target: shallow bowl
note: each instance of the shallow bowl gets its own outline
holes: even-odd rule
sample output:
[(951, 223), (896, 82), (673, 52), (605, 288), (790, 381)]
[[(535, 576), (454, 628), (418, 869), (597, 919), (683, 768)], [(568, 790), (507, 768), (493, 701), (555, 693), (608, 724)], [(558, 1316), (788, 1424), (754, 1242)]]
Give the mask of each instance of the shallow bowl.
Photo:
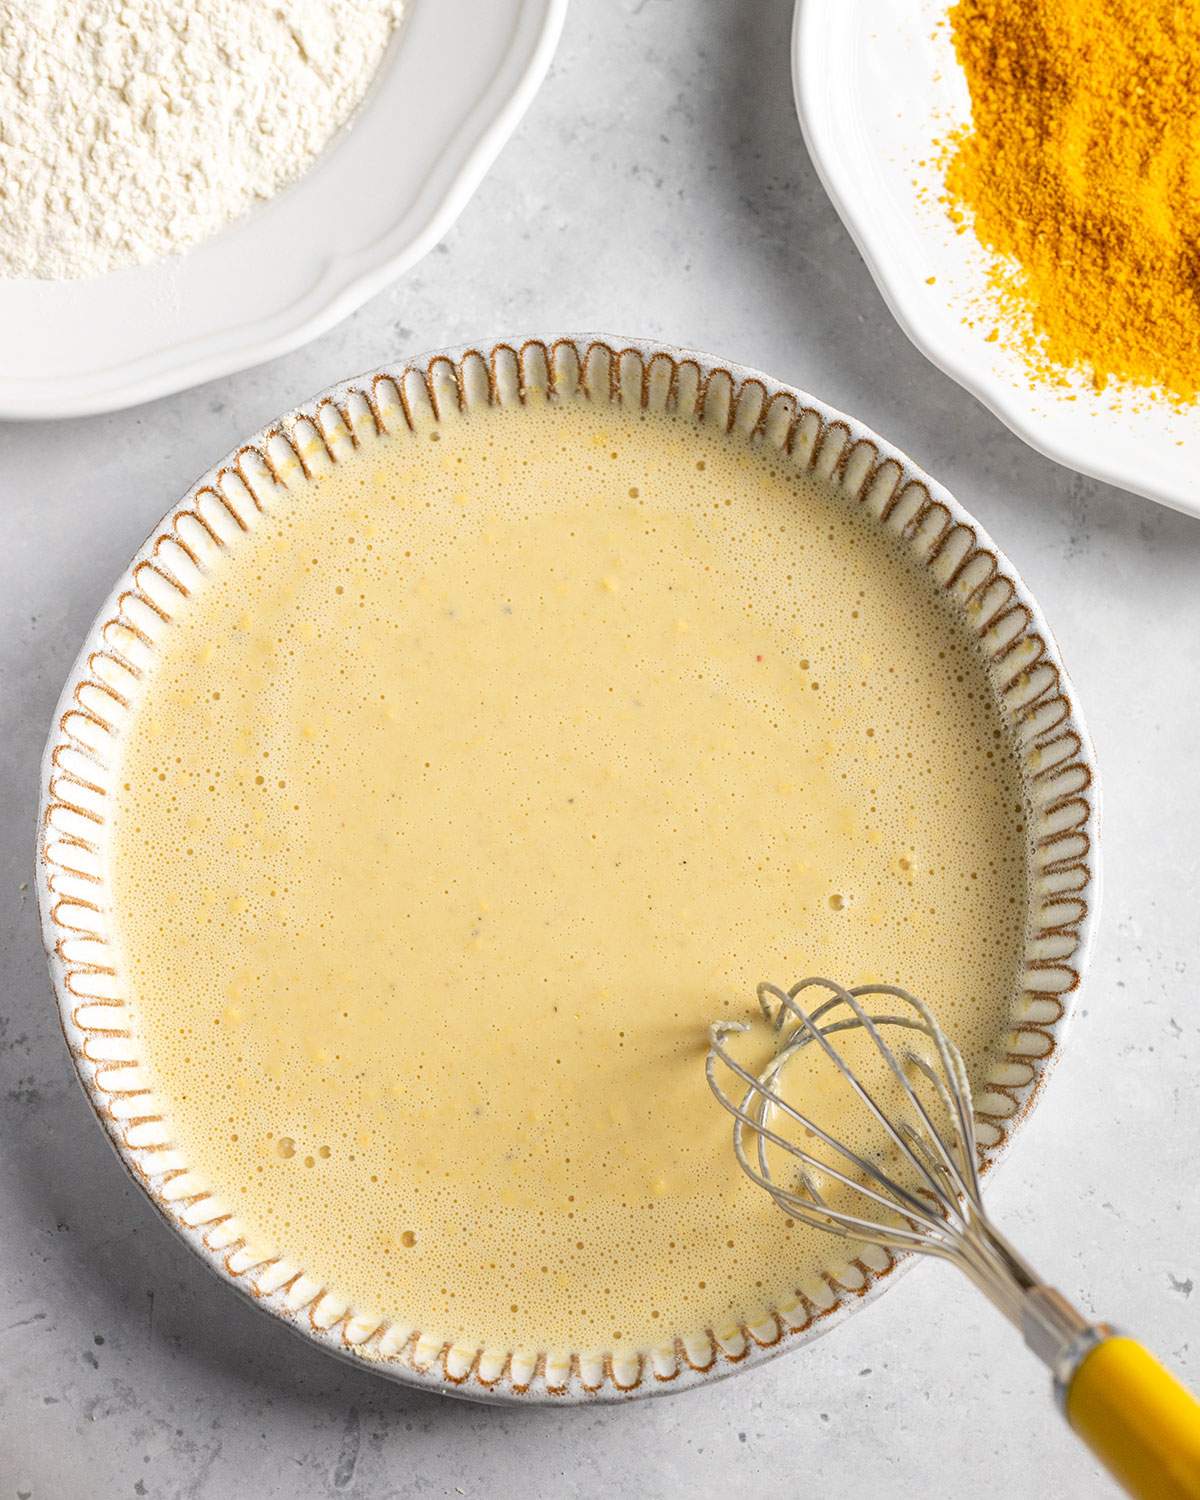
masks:
[(364, 1316), (285, 1255), (264, 1260), (251, 1251), (237, 1219), (172, 1146), (168, 1117), (126, 1023), (120, 955), (111, 941), (107, 822), (114, 748), (162, 634), (201, 576), (219, 568), (229, 541), (267, 508), (287, 503), (346, 453), (388, 430), (429, 428), (450, 406), (519, 405), (579, 395), (591, 401), (658, 408), (783, 452), (908, 548), (964, 618), (989, 666), (989, 679), (1014, 731), (1032, 823), (1025, 960), (1008, 1033), (974, 1099), (985, 1169), (1001, 1157), (1060, 1055), (1064, 1028), (1084, 967), (1097, 904), (1098, 795), (1092, 752), (1052, 635), (1012, 565), (951, 495), (888, 442), (815, 398), (757, 372), (677, 347), (591, 335), (445, 350), (366, 374), (324, 392), (241, 444), (196, 483), (153, 531), (102, 608), (62, 691), (45, 754), (38, 846), (38, 890), (47, 950), (64, 1032), (81, 1082), (122, 1161), (176, 1231), (216, 1274), (319, 1345), (409, 1384), (481, 1400), (570, 1402), (625, 1399), (694, 1386), (799, 1347), (850, 1315), (889, 1285), (901, 1263), (885, 1251), (870, 1249), (801, 1283), (793, 1303), (731, 1333), (679, 1333), (646, 1355), (587, 1354), (572, 1350), (483, 1349), (445, 1344), (414, 1327)]
[(565, 17), (567, 0), (411, 0), (360, 109), (297, 181), (186, 252), (83, 280), (0, 279), (0, 419), (65, 417), (122, 409), (240, 370), (290, 351), (328, 329), (411, 267), (441, 240), (469, 200), (534, 97), (552, 58)]

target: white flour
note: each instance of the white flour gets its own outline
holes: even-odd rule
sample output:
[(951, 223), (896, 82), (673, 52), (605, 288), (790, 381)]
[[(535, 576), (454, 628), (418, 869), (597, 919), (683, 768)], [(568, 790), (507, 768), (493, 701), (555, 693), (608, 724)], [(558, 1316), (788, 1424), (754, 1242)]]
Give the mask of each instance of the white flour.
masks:
[(72, 279), (171, 254), (211, 235), (304, 172), (358, 105), (376, 73), (403, 0), (35, 0), (0, 0), (0, 275)]

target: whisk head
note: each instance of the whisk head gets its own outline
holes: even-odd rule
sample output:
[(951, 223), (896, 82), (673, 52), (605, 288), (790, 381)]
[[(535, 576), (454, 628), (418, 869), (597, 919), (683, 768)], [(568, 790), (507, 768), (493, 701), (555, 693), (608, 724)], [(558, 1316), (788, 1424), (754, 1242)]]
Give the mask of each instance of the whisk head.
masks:
[[(752, 1031), (746, 1023), (727, 1021), (712, 1025), (706, 1071), (713, 1093), (734, 1118), (733, 1146), (741, 1168), (793, 1219), (844, 1237), (962, 1260), (969, 1259), (983, 1217), (970, 1089), (962, 1057), (922, 1002), (898, 986), (882, 984), (846, 988), (828, 979), (809, 978), (785, 991), (769, 982), (758, 985), (758, 1001), (776, 1042), (767, 1066), (756, 1070), (729, 1050), (734, 1035)], [(857, 1145), (838, 1136), (836, 1120), (845, 1129), (849, 1105)], [(831, 1084), (842, 1093), (838, 1100), (828, 1096)]]

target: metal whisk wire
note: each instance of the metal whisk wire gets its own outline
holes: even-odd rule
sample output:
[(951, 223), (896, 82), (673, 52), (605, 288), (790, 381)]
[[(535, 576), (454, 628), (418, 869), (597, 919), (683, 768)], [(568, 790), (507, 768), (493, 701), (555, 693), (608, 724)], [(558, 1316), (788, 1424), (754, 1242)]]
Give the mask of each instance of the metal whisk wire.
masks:
[[(949, 1105), (959, 1132), (955, 1145), (966, 1136), (962, 1151), (948, 1149), (906, 1076), (904, 1067), (881, 1033), (880, 1025), (914, 1029), (933, 1040), (950, 1084), (948, 1088), (916, 1053), (907, 1052), (903, 1062), (922, 1071), (946, 1103), (952, 1099), (962, 1102), (967, 1080), (958, 1054), (936, 1030), (924, 1005), (894, 986), (870, 986), (851, 991), (825, 981), (807, 979), (786, 992), (767, 982), (758, 987), (759, 1006), (777, 1034), (790, 1017), (795, 1025), (763, 1075), (753, 1076), (723, 1046), (726, 1035), (747, 1029), (743, 1023), (718, 1023), (713, 1029), (707, 1077), (717, 1096), (735, 1117), (734, 1146), (740, 1165), (787, 1210), (811, 1223), (813, 1206), (825, 1217), (817, 1226), (848, 1235), (877, 1237), (882, 1231), (897, 1248), (912, 1248), (920, 1237), (912, 1228), (831, 1211), (814, 1175), (814, 1171), (855, 1191), (893, 1215), (898, 1207), (927, 1234), (937, 1234), (939, 1222), (929, 1203), (882, 1172), (879, 1167), (836, 1139), (777, 1090), (777, 1079), (801, 1047), (818, 1045), (936, 1200), (947, 1199), (946, 1177), (955, 1189), (948, 1199), (951, 1217), (957, 1217), (959, 1198), (977, 1190), (969, 1100), (964, 1109)], [(851, 1029), (865, 1029), (927, 1132), (925, 1141), (905, 1122), (894, 1123), (831, 1042), (829, 1037)], [(768, 1122), (776, 1110), (825, 1144), (859, 1174), (855, 1179), (773, 1130)], [(770, 1144), (798, 1158), (803, 1196), (776, 1182), (767, 1157)], [(909, 1006), (913, 1015), (870, 1015), (860, 1001), (867, 996), (889, 996)], [(718, 1084), (715, 1064), (719, 1059), (748, 1086), (739, 1106)], [(810, 1013), (795, 1002), (798, 994), (819, 985), (833, 993)], [(748, 1129), (755, 1138), (756, 1167), (750, 1162), (745, 1145)], [(851, 1014), (837, 1019), (827, 1018), (844, 1006)], [(962, 1153), (966, 1169), (964, 1174), (955, 1158)]]
[[(781, 1039), (767, 1068), (755, 1074), (728, 1049), (728, 1038), (751, 1029), (747, 1023), (727, 1021), (712, 1025), (706, 1071), (714, 1095), (734, 1118), (733, 1145), (740, 1166), (791, 1218), (845, 1238), (879, 1244), (898, 1251), (929, 1254), (956, 1263), (1011, 1321), (1028, 1331), (1030, 1292), (1040, 1284), (1031, 1269), (990, 1223), (982, 1204), (970, 1087), (962, 1058), (924, 1003), (897, 985), (879, 984), (848, 988), (828, 979), (810, 977), (785, 990), (766, 982), (756, 992), (764, 1018)], [(801, 1051), (815, 1046), (831, 1064), (907, 1171), (908, 1182), (835, 1136), (780, 1088), (783, 1073)], [(899, 1118), (884, 1108), (835, 1043), (839, 1035), (864, 1033), (900, 1090), (900, 1104), (909, 1118)], [(885, 1031), (922, 1039), (925, 1051), (893, 1047)], [(843, 1191), (852, 1207), (830, 1201), (828, 1186)], [(731, 1093), (722, 1079), (729, 1074), (741, 1082), (744, 1091)], [(801, 1001), (810, 991), (824, 996), (812, 1009)], [(806, 1138), (825, 1147), (831, 1158), (819, 1156)], [(789, 1178), (781, 1180), (779, 1165), (788, 1163)], [(926, 1098), (914, 1085), (914, 1078), (926, 1085)]]

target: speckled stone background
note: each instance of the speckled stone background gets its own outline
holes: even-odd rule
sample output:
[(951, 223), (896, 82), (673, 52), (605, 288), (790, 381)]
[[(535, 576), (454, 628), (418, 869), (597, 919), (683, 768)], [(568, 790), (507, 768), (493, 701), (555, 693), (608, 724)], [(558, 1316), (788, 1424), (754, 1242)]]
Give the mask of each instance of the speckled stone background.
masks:
[(399, 355), (469, 339), (561, 329), (599, 329), (690, 343), (769, 370), (860, 416), (947, 483), (1010, 553), (1052, 620), (1096, 741), (1105, 783), (1105, 902), (1092, 969), (1061, 1068), (991, 1191), (994, 1211), (1036, 1263), (1093, 1312), (1122, 1321), (1195, 1382), (1200, 1379), (1200, 1039), (1197, 1032), (1200, 709), (1200, 524), (1072, 474), (1036, 456), (916, 353), (892, 322), (808, 162), (793, 111), (788, 64), (790, 5), (778, 0), (576, 0), (549, 82), (448, 240), (413, 272), (319, 342), (265, 367), (120, 416), (0, 429), (0, 952), (0, 1500), (133, 1496), (302, 1500), (308, 1497), (706, 1495), (1094, 1496), (1109, 1490), (1052, 1409), (1045, 1376), (993, 1311), (944, 1267), (922, 1265), (878, 1303), (805, 1352), (698, 1392), (615, 1409), (497, 1411), (410, 1393), (319, 1354), (208, 1277), (125, 1177), (82, 1097), (61, 1042), (40, 946), (31, 881), (39, 753), (58, 691), (94, 612), (138, 543), (189, 482), (242, 436), (324, 385)]

